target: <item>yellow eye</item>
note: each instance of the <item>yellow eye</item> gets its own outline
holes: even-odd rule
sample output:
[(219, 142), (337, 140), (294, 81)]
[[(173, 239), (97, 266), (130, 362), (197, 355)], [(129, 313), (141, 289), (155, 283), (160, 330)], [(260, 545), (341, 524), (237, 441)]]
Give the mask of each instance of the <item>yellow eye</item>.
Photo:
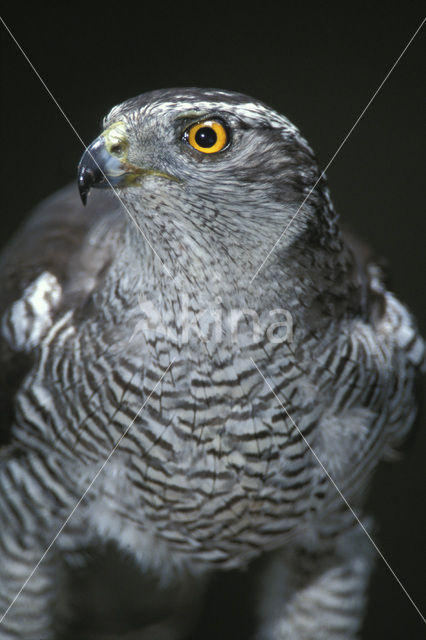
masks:
[(228, 141), (228, 136), (225, 127), (218, 121), (210, 120), (212, 121), (205, 121), (191, 126), (187, 131), (187, 139), (190, 145), (195, 149), (204, 153), (215, 153), (221, 151), (226, 145)]

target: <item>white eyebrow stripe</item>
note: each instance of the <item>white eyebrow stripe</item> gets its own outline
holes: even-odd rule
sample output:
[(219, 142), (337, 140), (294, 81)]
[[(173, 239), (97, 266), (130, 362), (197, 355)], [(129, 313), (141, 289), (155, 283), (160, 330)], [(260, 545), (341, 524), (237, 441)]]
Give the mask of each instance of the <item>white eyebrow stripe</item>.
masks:
[[(226, 101), (214, 100), (180, 100), (178, 94), (175, 100), (159, 101), (155, 101), (149, 104), (145, 104), (133, 112), (142, 117), (147, 117), (151, 115), (161, 116), (168, 113), (173, 110), (182, 113), (186, 111), (194, 112), (225, 111), (253, 123), (254, 125), (260, 121), (267, 121), (268, 125), (274, 128), (281, 129), (291, 132), (297, 135), (299, 134), (298, 129), (286, 118), (277, 112), (259, 103), (253, 102), (240, 103), (234, 104)], [(126, 105), (123, 103), (112, 108), (105, 120), (108, 122), (117, 117), (126, 116), (132, 119), (132, 112), (121, 114), (122, 108)]]

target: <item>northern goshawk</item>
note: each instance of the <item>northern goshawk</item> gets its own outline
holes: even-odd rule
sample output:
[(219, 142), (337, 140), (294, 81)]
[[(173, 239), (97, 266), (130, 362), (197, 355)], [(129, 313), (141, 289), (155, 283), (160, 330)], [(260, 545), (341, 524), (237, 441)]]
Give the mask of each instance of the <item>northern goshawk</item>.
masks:
[(264, 553), (269, 558), (259, 583), (257, 637), (266, 640), (350, 640), (359, 632), (372, 560), (371, 546), (354, 514), (368, 527), (363, 510), (365, 492), (376, 465), (403, 442), (415, 417), (414, 382), (424, 357), (423, 343), (408, 310), (384, 287), (380, 269), (340, 231), (324, 177), (307, 142), (287, 119), (256, 100), (234, 92), (205, 89), (177, 89), (148, 92), (113, 108), (105, 120), (103, 132), (85, 152), (79, 166), (79, 188), (84, 201), (92, 187), (106, 188), (90, 195), (86, 209), (81, 205), (75, 185), (59, 192), (40, 206), (1, 255), (1, 366), (4, 383), (2, 447), (0, 453), (0, 638), (54, 638), (61, 592), (63, 559), (90, 545), (111, 541), (135, 558), (142, 570), (154, 570), (167, 581), (189, 574), (199, 581), (213, 571), (244, 567)]

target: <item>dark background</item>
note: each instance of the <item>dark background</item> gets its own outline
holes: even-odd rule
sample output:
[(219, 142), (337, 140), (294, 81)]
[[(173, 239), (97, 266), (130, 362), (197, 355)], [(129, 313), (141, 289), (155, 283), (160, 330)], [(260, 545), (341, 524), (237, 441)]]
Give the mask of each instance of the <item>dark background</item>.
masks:
[[(291, 5), (281, 4), (280, 14), (265, 5), (264, 11), (234, 10), (233, 14), (217, 5), (163, 5), (118, 3), (111, 13), (99, 3), (82, 5), (34, 3), (34, 9), (7, 10), (2, 16), (86, 145), (99, 133), (102, 116), (116, 103), (149, 89), (173, 86), (209, 86), (238, 90), (260, 98), (288, 116), (302, 131), (325, 166), (423, 19), (420, 3), (411, 3), (380, 11), (379, 6), (357, 4), (357, 10), (337, 13), (304, 4), (300, 12)], [(424, 104), (424, 26), (329, 169), (328, 176), (334, 201), (342, 219), (390, 261), (393, 290), (411, 307), (426, 335), (426, 310), (424, 302), (425, 245), (423, 108)], [(83, 146), (2, 25), (2, 146), (0, 243), (6, 241), (33, 205), (74, 178)], [(425, 546), (426, 535), (425, 482), (426, 429), (425, 417), (409, 454), (400, 463), (383, 466), (376, 477), (370, 503), (378, 524), (374, 536), (382, 552), (415, 602), (426, 613)], [(378, 559), (363, 639), (425, 638), (425, 628), (419, 616), (383, 562)]]

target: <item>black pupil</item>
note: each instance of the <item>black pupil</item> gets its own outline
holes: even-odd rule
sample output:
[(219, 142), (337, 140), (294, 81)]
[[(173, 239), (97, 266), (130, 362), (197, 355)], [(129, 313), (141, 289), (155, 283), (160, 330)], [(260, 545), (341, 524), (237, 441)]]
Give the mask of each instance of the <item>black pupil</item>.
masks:
[(203, 148), (209, 148), (213, 146), (217, 141), (217, 135), (213, 128), (205, 126), (207, 127), (202, 127), (196, 132), (195, 136), (195, 140), (198, 145)]

